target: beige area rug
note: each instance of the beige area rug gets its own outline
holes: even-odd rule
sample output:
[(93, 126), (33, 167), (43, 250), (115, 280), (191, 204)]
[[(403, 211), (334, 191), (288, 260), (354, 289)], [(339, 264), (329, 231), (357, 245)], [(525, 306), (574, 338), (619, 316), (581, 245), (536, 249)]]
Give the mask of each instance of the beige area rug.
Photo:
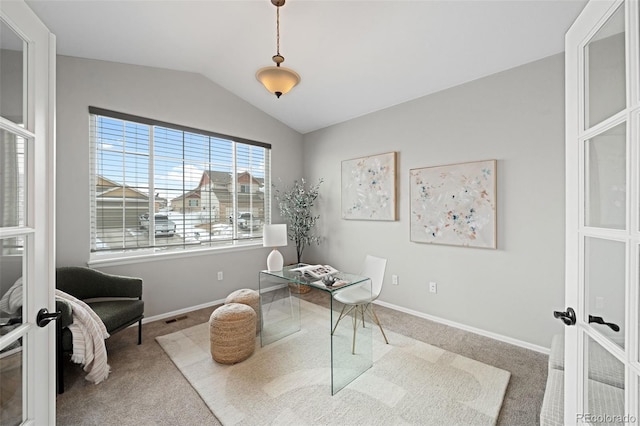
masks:
[(207, 323), (155, 338), (223, 425), (402, 425), (409, 424), (432, 425), (490, 425), (496, 422), (510, 376), (508, 372), (386, 330), (390, 345), (385, 345), (379, 330), (374, 329), (373, 366), (335, 395), (331, 396), (330, 371), (329, 310), (301, 300), (302, 330), (262, 348), (257, 337), (255, 353), (248, 359), (235, 365), (221, 365), (211, 359), (209, 343), (209, 328)]

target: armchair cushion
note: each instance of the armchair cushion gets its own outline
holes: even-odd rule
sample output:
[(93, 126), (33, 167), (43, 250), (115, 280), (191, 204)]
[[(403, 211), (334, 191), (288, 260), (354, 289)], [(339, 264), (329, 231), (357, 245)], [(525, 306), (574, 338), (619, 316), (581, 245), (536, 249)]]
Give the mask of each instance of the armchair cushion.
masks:
[(116, 301), (107, 301), (91, 302), (87, 303), (102, 320), (109, 333), (114, 333), (138, 321), (143, 316), (144, 310), (144, 302), (141, 300), (120, 300)]
[[(142, 293), (142, 279), (109, 274), (85, 267), (59, 267), (56, 273), (56, 287), (60, 290), (83, 301), (89, 305), (103, 321), (107, 330), (111, 334), (131, 325), (143, 318), (144, 310), (144, 303), (141, 299)], [(62, 311), (61, 324), (63, 329), (73, 322), (71, 306), (60, 299), (57, 303), (58, 310)], [(64, 350), (69, 351), (68, 347), (63, 346)]]
[[(144, 302), (142, 298), (142, 279), (109, 274), (85, 267), (58, 267), (56, 273), (56, 287), (63, 292), (83, 301), (94, 311), (104, 324), (108, 333), (112, 334), (138, 322), (138, 344), (141, 344), (141, 328), (144, 315)], [(73, 311), (71, 305), (64, 300), (57, 299), (55, 308), (62, 313), (59, 320), (60, 332), (58, 338), (58, 357), (60, 360), (62, 352), (73, 352), (73, 341), (72, 334), (68, 327), (73, 323)], [(58, 364), (58, 392), (62, 393), (64, 389), (62, 372), (63, 368), (59, 359)]]

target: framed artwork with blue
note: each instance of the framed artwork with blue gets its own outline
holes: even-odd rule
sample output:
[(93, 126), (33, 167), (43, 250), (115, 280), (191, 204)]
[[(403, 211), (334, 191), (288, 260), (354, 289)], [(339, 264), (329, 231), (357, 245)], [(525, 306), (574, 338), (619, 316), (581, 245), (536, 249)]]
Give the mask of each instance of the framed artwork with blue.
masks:
[(342, 161), (341, 188), (341, 210), (343, 219), (383, 221), (393, 221), (397, 220), (396, 185), (396, 170), (397, 152), (385, 153)]
[(415, 242), (497, 249), (496, 226), (496, 160), (481, 161), (412, 169), (410, 171), (410, 239)]

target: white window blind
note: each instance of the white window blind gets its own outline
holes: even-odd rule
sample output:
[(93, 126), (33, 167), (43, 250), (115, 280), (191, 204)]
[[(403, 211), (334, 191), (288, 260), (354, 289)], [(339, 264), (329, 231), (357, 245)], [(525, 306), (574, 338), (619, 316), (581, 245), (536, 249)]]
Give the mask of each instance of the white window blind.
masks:
[(90, 106), (91, 174), (91, 252), (131, 252), (179, 249), (232, 244), (239, 240), (262, 238), (262, 224), (270, 222), (270, 145), (262, 143), (96, 108)]

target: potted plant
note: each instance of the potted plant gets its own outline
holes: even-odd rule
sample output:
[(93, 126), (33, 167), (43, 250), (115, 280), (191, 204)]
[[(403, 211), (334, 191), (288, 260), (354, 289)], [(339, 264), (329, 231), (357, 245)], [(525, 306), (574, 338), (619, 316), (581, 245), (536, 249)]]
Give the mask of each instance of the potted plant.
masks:
[[(301, 179), (300, 181), (295, 180), (292, 186), (280, 190), (276, 188), (274, 191), (274, 197), (278, 204), (280, 214), (288, 224), (287, 229), (288, 239), (294, 242), (296, 246), (297, 259), (297, 263), (301, 263), (303, 252), (306, 246), (320, 243), (320, 237), (314, 234), (314, 228), (320, 215), (314, 215), (311, 210), (315, 202), (319, 195), (319, 188), (323, 180), (319, 179), (318, 184), (307, 186), (305, 180)], [(308, 286), (301, 286), (297, 288), (301, 292), (311, 291)]]

